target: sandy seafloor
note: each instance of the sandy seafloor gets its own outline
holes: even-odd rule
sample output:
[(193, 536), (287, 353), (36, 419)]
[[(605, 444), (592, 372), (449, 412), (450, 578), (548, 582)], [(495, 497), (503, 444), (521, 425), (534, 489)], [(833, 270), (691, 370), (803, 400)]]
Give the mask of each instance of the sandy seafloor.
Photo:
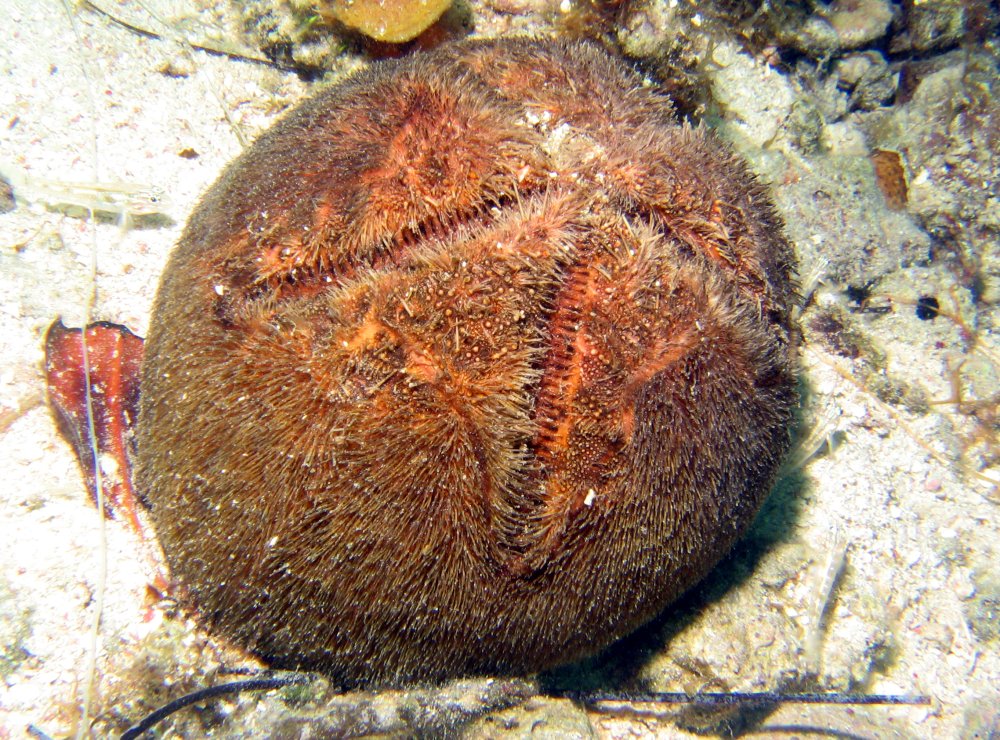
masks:
[[(175, 44), (140, 37), (83, 10), (77, 14), (78, 39), (59, 3), (51, 0), (8, 0), (0, 5), (0, 164), (13, 163), (38, 179), (125, 181), (161, 186), (169, 198), (168, 219), (138, 223), (128, 231), (47, 207), (41, 197), (0, 216), (0, 492), (0, 737), (25, 737), (36, 730), (57, 738), (75, 733), (86, 676), (89, 635), (101, 573), (100, 517), (90, 502), (71, 448), (59, 435), (44, 401), (42, 339), (55, 316), (79, 326), (92, 290), (96, 292), (91, 317), (124, 323), (143, 335), (160, 271), (196, 198), (241, 149), (221, 105), (251, 139), (309, 90), (295, 75), (199, 52), (192, 66)], [(930, 706), (823, 707), (788, 704), (750, 720), (756, 735), (781, 737), (820, 730), (860, 737), (988, 737), (1000, 732), (1000, 573), (997, 566), (1000, 523), (996, 492), (962, 462), (963, 443), (976, 427), (946, 403), (919, 414), (885, 402), (851, 379), (851, 361), (816, 345), (802, 351), (812, 419), (838, 443), (811, 458), (782, 483), (748, 540), (676, 612), (627, 642), (624, 658), (613, 655), (562, 677), (610, 690), (627, 685), (663, 690), (843, 690), (930, 696)], [(146, 593), (152, 573), (146, 546), (116, 520), (107, 523), (107, 582), (97, 661), (94, 734), (118, 731), (164, 699), (213, 682), (219, 665), (254, 665), (209, 641), (192, 622)], [(447, 732), (469, 736), (687, 737), (666, 712), (585, 711), (562, 701), (533, 698), (517, 707), (478, 717), (475, 708)], [(894, 311), (856, 319), (886, 353), (888, 372), (922, 387), (931, 401), (950, 398), (948, 366), (964, 353), (958, 325), (943, 318), (922, 322), (899, 300)], [(166, 736), (252, 736), (296, 707), (284, 694), (225, 699), (212, 710), (188, 711), (160, 728)], [(889, 274), (881, 285), (904, 299), (956, 289), (951, 271), (930, 263)], [(391, 724), (397, 693), (338, 699), (340, 708), (360, 701), (394, 733), (407, 735), (406, 724)], [(489, 692), (476, 682), (455, 688), (470, 705)], [(817, 301), (844, 302), (838, 285), (821, 286)], [(125, 1), (112, 7), (153, 27), (156, 23)], [(166, 63), (190, 72), (186, 77), (161, 74)], [(162, 3), (162, 14), (181, 13), (184, 3)], [(995, 336), (980, 342), (997, 358)]]

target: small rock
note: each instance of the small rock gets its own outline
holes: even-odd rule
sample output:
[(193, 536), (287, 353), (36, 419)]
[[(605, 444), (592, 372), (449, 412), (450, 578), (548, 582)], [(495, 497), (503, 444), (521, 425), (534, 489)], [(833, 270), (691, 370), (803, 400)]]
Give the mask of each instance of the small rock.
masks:
[(840, 88), (850, 92), (849, 105), (850, 109), (874, 110), (891, 101), (897, 90), (897, 75), (891, 71), (887, 61), (879, 51), (867, 51), (845, 57), (837, 62), (834, 71), (837, 76)]
[(821, 57), (835, 51), (859, 48), (868, 45), (884, 36), (893, 17), (893, 5), (887, 0), (836, 0), (830, 6), (819, 10), (806, 18), (801, 24), (779, 34), (780, 40), (814, 57)]
[(982, 570), (973, 574), (973, 580), (976, 586), (976, 595), (965, 604), (965, 616), (971, 630), (976, 637), (983, 642), (994, 641), (1000, 638), (1000, 580), (995, 572), (988, 570)]
[(839, 121), (825, 126), (820, 135), (820, 147), (831, 156), (865, 157), (868, 153), (868, 149), (863, 132), (853, 123), (846, 121)]
[(675, 35), (672, 31), (678, 22), (678, 7), (676, 3), (670, 3), (663, 0), (650, 0), (627, 5), (627, 14), (617, 33), (619, 42), (626, 55), (637, 58), (654, 57), (663, 53), (671, 38)]
[[(947, 48), (956, 45), (965, 33), (967, 10), (966, 5), (975, 5), (964, 0), (908, 0), (904, 5), (905, 42), (911, 48), (918, 51)], [(894, 47), (900, 45), (894, 38)]]

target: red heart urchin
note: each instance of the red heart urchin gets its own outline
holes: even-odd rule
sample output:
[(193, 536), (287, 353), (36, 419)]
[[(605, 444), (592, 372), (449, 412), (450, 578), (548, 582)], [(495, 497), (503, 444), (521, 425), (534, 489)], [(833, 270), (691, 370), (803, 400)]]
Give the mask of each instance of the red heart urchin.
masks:
[(707, 133), (674, 123), (670, 103), (619, 62), (590, 46), (509, 40), (463, 43), (372, 68), (313, 97), (275, 126), (225, 172), (199, 205), (169, 263), (155, 304), (143, 367), (135, 472), (172, 572), (210, 626), (279, 665), (321, 668), (347, 683), (534, 671), (596, 651), (646, 621), (707, 572), (746, 528), (766, 495), (786, 448), (795, 394), (792, 255), (766, 194), (741, 163)]

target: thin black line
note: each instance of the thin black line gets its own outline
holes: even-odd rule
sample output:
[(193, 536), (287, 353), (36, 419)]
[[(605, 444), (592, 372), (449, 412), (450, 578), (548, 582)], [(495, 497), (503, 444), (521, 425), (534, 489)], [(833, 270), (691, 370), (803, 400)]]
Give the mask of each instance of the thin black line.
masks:
[(308, 682), (312, 680), (310, 676), (305, 674), (290, 674), (277, 677), (255, 678), (227, 683), (199, 690), (182, 696), (147, 715), (143, 720), (127, 729), (121, 736), (121, 740), (134, 740), (161, 721), (177, 711), (192, 704), (227, 694), (245, 691), (265, 691)]
[(585, 704), (600, 702), (619, 702), (685, 704), (717, 706), (738, 705), (785, 704), (789, 703), (841, 705), (930, 705), (930, 697), (920, 695), (833, 693), (729, 692), (710, 692), (691, 694), (680, 692), (623, 692), (555, 690), (546, 692), (550, 696), (566, 698)]

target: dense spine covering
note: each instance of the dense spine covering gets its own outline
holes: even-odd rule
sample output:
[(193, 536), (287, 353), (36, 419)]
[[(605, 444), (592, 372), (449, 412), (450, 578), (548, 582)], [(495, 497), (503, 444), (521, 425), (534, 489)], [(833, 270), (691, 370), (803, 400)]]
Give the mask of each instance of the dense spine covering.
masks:
[(211, 626), (279, 665), (321, 668), (347, 683), (377, 683), (485, 672), (528, 672), (591, 653), (643, 623), (706, 573), (750, 524), (785, 453), (795, 396), (792, 254), (766, 194), (738, 160), (709, 134), (674, 122), (669, 102), (622, 64), (592, 46), (515, 40), (465, 43), (373, 67), (302, 104), (231, 165), (197, 208), (164, 274), (147, 343), (138, 434), (138, 480), (175, 577)]

